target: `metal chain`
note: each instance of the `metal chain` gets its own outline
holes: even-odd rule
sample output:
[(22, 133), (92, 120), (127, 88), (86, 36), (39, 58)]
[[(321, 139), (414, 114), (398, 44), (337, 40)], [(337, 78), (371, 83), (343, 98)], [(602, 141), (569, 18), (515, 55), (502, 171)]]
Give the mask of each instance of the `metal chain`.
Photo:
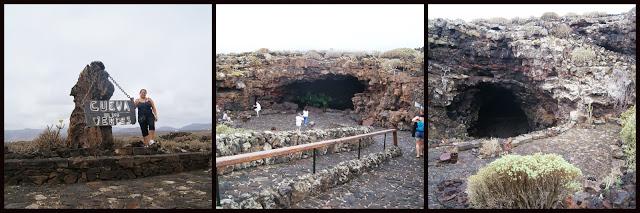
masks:
[(127, 97), (128, 98), (130, 99), (132, 97), (128, 95), (115, 80), (109, 75), (108, 74), (109, 79), (115, 83), (115, 84)]

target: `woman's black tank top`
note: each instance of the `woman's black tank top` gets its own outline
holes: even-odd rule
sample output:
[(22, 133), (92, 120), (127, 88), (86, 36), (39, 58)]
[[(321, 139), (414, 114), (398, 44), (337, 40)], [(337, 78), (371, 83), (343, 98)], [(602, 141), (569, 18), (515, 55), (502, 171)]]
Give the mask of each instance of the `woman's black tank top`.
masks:
[(138, 111), (138, 116), (152, 116), (151, 104), (149, 100), (145, 101), (147, 102), (139, 102), (138, 107), (137, 105)]

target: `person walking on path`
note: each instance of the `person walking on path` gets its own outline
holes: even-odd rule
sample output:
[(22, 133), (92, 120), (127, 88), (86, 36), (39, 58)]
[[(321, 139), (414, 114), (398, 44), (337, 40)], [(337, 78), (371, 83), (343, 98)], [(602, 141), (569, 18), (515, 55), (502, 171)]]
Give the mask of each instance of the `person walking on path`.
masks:
[(300, 132), (303, 120), (305, 119), (303, 117), (299, 112), (295, 118), (295, 123), (297, 127), (297, 131)]
[(309, 112), (306, 108), (305, 106), (305, 110), (304, 108), (303, 112), (304, 126), (306, 127), (308, 124), (308, 120)]
[(424, 156), (424, 116), (421, 110), (421, 114), (416, 116), (412, 119), (412, 122), (417, 124), (416, 127), (415, 131), (416, 143), (416, 158), (419, 158), (420, 156)]
[(256, 100), (256, 104), (254, 105), (254, 109), (256, 112), (258, 118), (259, 116), (259, 111), (261, 110), (261, 106)]

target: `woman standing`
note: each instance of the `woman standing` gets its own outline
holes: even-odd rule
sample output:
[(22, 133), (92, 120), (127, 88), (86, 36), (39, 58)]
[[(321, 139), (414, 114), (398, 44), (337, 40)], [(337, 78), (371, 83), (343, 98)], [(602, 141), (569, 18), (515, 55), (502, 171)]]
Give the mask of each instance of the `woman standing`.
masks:
[(142, 133), (145, 147), (147, 147), (156, 142), (154, 141), (155, 135), (155, 123), (158, 119), (157, 107), (152, 99), (146, 96), (147, 92), (146, 89), (141, 89), (139, 93), (140, 97), (134, 101), (134, 105), (138, 108), (138, 121), (141, 128)]
[(424, 155), (424, 115), (422, 111), (421, 110), (421, 114), (413, 118), (412, 121), (416, 123), (415, 135), (416, 139), (416, 158), (420, 158), (419, 157)]

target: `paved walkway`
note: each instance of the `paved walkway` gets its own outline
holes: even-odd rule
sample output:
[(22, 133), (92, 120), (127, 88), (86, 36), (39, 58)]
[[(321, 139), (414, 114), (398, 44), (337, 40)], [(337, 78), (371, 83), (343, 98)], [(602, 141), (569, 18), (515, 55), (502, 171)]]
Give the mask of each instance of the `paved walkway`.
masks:
[(187, 208), (212, 209), (212, 176), (205, 170), (196, 170), (188, 172), (136, 179), (115, 181), (104, 181), (81, 183), (67, 185), (39, 186), (4, 186), (4, 208), (70, 208), (75, 209), (98, 208), (144, 208), (154, 209)]

